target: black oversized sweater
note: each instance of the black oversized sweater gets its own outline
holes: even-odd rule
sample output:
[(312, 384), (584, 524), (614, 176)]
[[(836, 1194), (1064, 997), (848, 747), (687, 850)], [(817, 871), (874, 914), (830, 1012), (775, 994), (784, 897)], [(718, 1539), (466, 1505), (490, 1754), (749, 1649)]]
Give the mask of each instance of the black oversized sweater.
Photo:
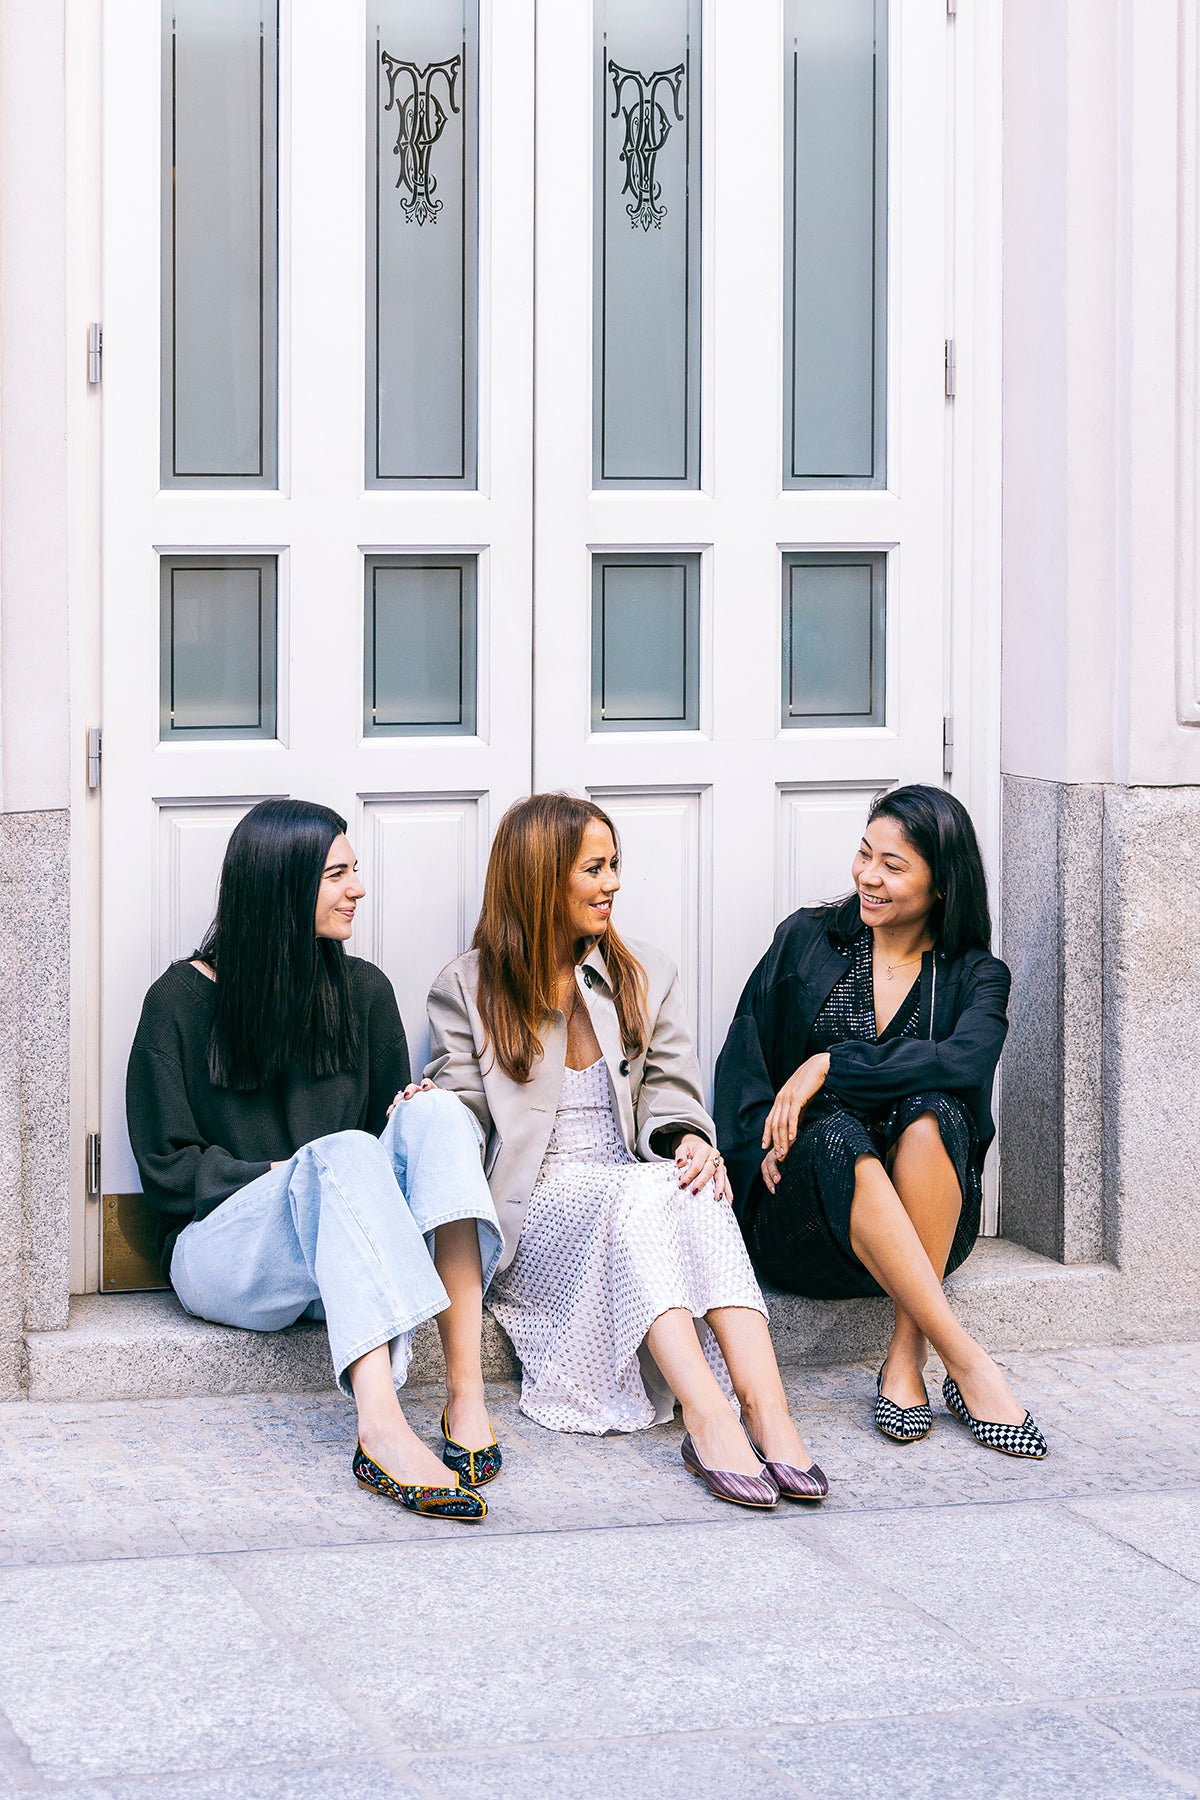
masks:
[(158, 1211), (158, 1251), (167, 1278), (175, 1240), (184, 1227), (314, 1139), (343, 1130), (382, 1131), (391, 1099), (409, 1081), (410, 1067), (405, 1035), (391, 984), (381, 970), (361, 958), (347, 958), (349, 997), (360, 1023), (360, 1055), (357, 1069), (318, 1079), (296, 1068), (267, 1086), (247, 1093), (218, 1088), (210, 1080), (206, 1060), (216, 984), (186, 960), (172, 964), (147, 992), (129, 1060), (126, 1091), (128, 1131), (146, 1196)]
[[(777, 1091), (807, 1057), (809, 1036), (818, 1013), (849, 965), (837, 941), (835, 917), (825, 908), (802, 908), (784, 921), (744, 989), (716, 1066), (714, 1116), (733, 1187), (735, 1210), (745, 1230), (765, 1192), (760, 1176), (762, 1130)], [(1010, 973), (1005, 964), (982, 949), (970, 949), (955, 959), (927, 952), (921, 962), (917, 1035), (878, 1043), (850, 1040), (832, 1048), (826, 1090), (853, 1108), (867, 1111), (933, 1088), (957, 1095), (968, 1108), (976, 1126), (976, 1154), (980, 1167), (995, 1130), (990, 1105), (994, 1077), (1006, 1034)]]

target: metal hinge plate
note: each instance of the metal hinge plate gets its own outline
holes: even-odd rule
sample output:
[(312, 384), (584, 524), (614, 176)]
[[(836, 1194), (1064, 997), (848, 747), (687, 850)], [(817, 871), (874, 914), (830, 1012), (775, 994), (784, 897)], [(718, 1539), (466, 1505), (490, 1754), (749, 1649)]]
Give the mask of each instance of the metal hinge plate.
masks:
[(952, 715), (945, 715), (943, 721), (943, 772), (947, 777), (954, 773), (954, 720)]
[(88, 1134), (86, 1142), (86, 1189), (88, 1198), (94, 1199), (99, 1198), (101, 1187), (101, 1134), (94, 1131)]
[(944, 342), (944, 390), (946, 398), (954, 398), (956, 391), (956, 365), (955, 342), (953, 338), (947, 338)]
[(102, 374), (102, 353), (103, 349), (102, 328), (99, 322), (91, 322), (88, 327), (87, 372), (88, 384), (93, 386), (101, 384)]
[(101, 783), (102, 734), (100, 727), (90, 727), (87, 732), (87, 786), (89, 790), (99, 790)]

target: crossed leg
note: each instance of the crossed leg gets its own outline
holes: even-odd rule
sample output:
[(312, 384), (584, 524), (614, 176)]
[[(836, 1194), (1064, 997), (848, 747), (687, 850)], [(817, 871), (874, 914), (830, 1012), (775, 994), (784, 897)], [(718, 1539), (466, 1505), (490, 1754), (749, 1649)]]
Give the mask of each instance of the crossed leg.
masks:
[(889, 1398), (901, 1406), (919, 1404), (924, 1390), (921, 1375), (929, 1342), (936, 1349), (973, 1415), (993, 1422), (1020, 1424), (1026, 1416), (994, 1361), (955, 1319), (941, 1284), (961, 1205), (961, 1196), (954, 1168), (942, 1144), (935, 1117), (926, 1112), (900, 1135), (889, 1174), (874, 1156), (860, 1156), (855, 1165), (855, 1189), (850, 1218), (850, 1235), (853, 1252), (895, 1302), (895, 1326), (888, 1354), (884, 1385)]

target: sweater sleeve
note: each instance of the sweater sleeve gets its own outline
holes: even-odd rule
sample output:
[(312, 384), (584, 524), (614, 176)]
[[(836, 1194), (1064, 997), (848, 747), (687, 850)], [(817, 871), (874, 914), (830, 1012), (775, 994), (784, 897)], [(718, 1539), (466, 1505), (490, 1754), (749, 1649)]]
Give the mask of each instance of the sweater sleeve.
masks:
[(128, 1124), (131, 1143), (146, 1193), (163, 1215), (203, 1218), (233, 1193), (270, 1170), (270, 1160), (250, 1161), (239, 1159), (221, 1146), (206, 1142), (195, 1119), (179, 1058), (149, 1041), (145, 1012), (130, 1055), (126, 1086)]
[(831, 1048), (827, 1088), (854, 1106), (874, 1107), (928, 1090), (964, 1093), (990, 1087), (1007, 1032), (1007, 1003), (1011, 977), (1005, 965), (992, 958), (975, 973), (969, 995), (950, 1035), (942, 1040), (896, 1039), (887, 1043), (848, 1041)]
[(367, 1045), (369, 1072), (366, 1130), (377, 1137), (386, 1125), (389, 1107), (395, 1097), (411, 1080), (410, 1059), (406, 1036), (391, 982), (381, 970), (378, 975), (367, 1012)]

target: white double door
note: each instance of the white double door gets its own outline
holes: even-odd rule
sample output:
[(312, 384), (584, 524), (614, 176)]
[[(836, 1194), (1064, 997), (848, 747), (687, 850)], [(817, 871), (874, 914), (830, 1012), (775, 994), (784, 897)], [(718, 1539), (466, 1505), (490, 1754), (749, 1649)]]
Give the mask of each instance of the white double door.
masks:
[[(106, 13), (101, 1101), (105, 1192), (137, 1190), (123, 1118), (124, 1066), (145, 988), (170, 961), (193, 950), (212, 914), (217, 872), (231, 826), (257, 798), (288, 793), (330, 804), (347, 818), (367, 891), (351, 946), (391, 975), (419, 1063), (428, 982), (471, 939), (491, 833), (503, 808), (535, 787), (590, 792), (613, 813), (623, 840), (622, 930), (658, 942), (679, 960), (704, 1063), (710, 1067), (742, 982), (786, 910), (841, 889), (869, 797), (897, 780), (941, 781), (944, 668), (945, 21), (934, 0), (893, 5), (889, 57), (886, 486), (828, 491), (782, 488), (785, 50), (776, 0), (709, 0), (704, 13), (698, 488), (593, 486), (594, 106), (596, 54), (590, 5), (483, 0), (479, 41), (479, 473), (476, 491), (368, 488), (364, 479), (366, 29), (361, 7), (283, 0), (280, 51), (278, 488), (160, 487), (161, 9), (156, 0), (130, 0)], [(277, 584), (277, 712), (273, 737), (174, 741), (163, 730), (163, 559), (271, 558)], [(371, 556), (477, 556), (477, 712), (472, 734), (373, 736), (364, 730), (364, 567)], [(887, 574), (880, 718), (868, 724), (796, 729), (783, 723), (785, 563), (794, 552), (866, 553)], [(595, 728), (593, 643), (597, 561), (679, 553), (699, 581), (690, 637), (697, 706), (679, 729)]]

